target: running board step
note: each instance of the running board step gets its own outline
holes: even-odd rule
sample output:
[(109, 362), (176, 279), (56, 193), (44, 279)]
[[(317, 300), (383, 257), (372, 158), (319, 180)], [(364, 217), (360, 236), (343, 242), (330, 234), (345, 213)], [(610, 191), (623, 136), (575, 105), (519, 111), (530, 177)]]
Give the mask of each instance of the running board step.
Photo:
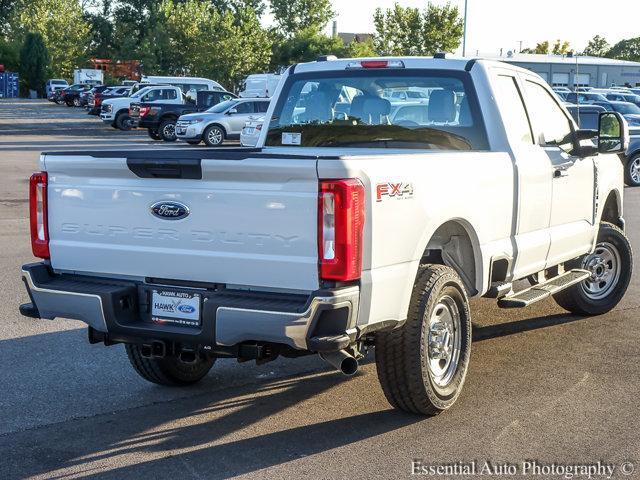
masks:
[(545, 282), (507, 296), (498, 300), (498, 306), (502, 308), (522, 308), (547, 298), (552, 295), (570, 287), (586, 279), (591, 275), (589, 271), (578, 269), (574, 269), (553, 278)]

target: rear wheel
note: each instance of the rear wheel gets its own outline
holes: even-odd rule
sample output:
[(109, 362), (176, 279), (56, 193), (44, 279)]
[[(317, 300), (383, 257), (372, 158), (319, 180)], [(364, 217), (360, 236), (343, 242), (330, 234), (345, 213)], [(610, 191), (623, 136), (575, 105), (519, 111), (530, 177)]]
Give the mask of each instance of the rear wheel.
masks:
[(81, 101), (79, 97), (77, 97), (73, 99), (73, 106), (78, 107), (82, 106), (81, 105)]
[(116, 128), (125, 131), (131, 130), (131, 124), (130, 122), (131, 120), (127, 112), (122, 112), (117, 115), (114, 123), (115, 123)]
[(471, 319), (465, 290), (457, 273), (449, 267), (441, 265), (422, 265), (418, 273), (410, 304), (408, 318), (403, 326), (394, 330), (377, 334), (375, 342), (375, 353), (378, 376), (386, 398), (394, 407), (409, 412), (430, 415), (435, 415), (451, 407), (461, 392), (469, 363), (471, 342)]
[(212, 125), (205, 130), (203, 137), (205, 143), (209, 146), (214, 146), (212, 147), (220, 146), (224, 140), (225, 134), (222, 128), (216, 125)]
[(159, 133), (158, 130), (152, 129), (148, 129), (148, 134), (151, 139), (156, 140), (162, 140), (162, 138)]
[(144, 358), (141, 353), (142, 346), (135, 344), (127, 344), (125, 347), (130, 363), (139, 375), (146, 380), (158, 384), (168, 386), (184, 386), (196, 383), (202, 379), (209, 371), (215, 362), (215, 358), (205, 358), (197, 355), (195, 362), (189, 363), (183, 362), (176, 356), (169, 356), (162, 358)]
[(177, 140), (176, 133), (176, 128), (175, 130), (176, 120), (174, 119), (166, 119), (161, 122), (158, 132), (162, 139), (167, 142), (173, 142)]
[(608, 223), (602, 223), (599, 232), (596, 247), (593, 253), (584, 256), (569, 263), (565, 268), (582, 268), (591, 272), (591, 276), (578, 284), (554, 295), (554, 299), (560, 306), (573, 313), (584, 315), (598, 315), (608, 312), (616, 306), (625, 294), (631, 278), (633, 261), (631, 245), (623, 232), (617, 227)]
[(629, 186), (640, 186), (640, 153), (634, 156), (628, 160), (625, 169), (625, 183)]

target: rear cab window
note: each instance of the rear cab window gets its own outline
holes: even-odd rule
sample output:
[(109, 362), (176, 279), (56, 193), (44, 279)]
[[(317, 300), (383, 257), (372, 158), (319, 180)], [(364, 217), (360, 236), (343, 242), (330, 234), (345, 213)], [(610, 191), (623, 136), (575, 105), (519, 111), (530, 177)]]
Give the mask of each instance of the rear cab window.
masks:
[(291, 75), (287, 80), (276, 104), (266, 137), (266, 146), (338, 147), (359, 148), (399, 148), (427, 150), (488, 150), (488, 141), (475, 90), (468, 72), (454, 70), (416, 69), (363, 69), (326, 72), (310, 72)]

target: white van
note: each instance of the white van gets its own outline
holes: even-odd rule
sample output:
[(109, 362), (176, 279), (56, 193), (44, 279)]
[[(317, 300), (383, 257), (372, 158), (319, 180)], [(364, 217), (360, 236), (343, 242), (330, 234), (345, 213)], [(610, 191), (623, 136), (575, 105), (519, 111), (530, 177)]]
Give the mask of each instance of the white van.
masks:
[(281, 76), (276, 74), (253, 74), (246, 77), (244, 82), (243, 89), (239, 94), (240, 97), (248, 97), (269, 98), (273, 95), (280, 80)]
[(159, 76), (142, 76), (140, 82), (141, 84), (148, 83), (162, 85), (169, 85), (182, 88), (180, 89), (186, 94), (191, 91), (210, 90), (225, 90), (223, 86), (217, 82), (209, 79), (197, 77), (181, 77)]

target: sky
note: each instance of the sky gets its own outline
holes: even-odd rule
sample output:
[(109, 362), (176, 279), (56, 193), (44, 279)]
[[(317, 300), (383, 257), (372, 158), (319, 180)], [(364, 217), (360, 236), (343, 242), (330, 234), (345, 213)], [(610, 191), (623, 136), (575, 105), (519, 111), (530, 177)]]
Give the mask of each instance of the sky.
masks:
[[(598, 0), (468, 0), (467, 55), (498, 55), (502, 47), (505, 56), (508, 50), (519, 51), (521, 40), (523, 48), (534, 47), (537, 42), (548, 40), (552, 42), (559, 38), (570, 41), (571, 48), (582, 51), (592, 37), (597, 34), (605, 37), (611, 45), (622, 39), (640, 36), (640, 0), (613, 0), (606, 2)], [(332, 0), (339, 32), (365, 33), (374, 31), (372, 19), (376, 7), (391, 8), (395, 0)], [(427, 4), (427, 0), (398, 0), (399, 5), (423, 8)], [(464, 0), (451, 0), (452, 5), (459, 5), (462, 14), (464, 10)], [(444, 5), (447, 0), (431, 0), (434, 4)], [(332, 30), (328, 27), (327, 34)]]

